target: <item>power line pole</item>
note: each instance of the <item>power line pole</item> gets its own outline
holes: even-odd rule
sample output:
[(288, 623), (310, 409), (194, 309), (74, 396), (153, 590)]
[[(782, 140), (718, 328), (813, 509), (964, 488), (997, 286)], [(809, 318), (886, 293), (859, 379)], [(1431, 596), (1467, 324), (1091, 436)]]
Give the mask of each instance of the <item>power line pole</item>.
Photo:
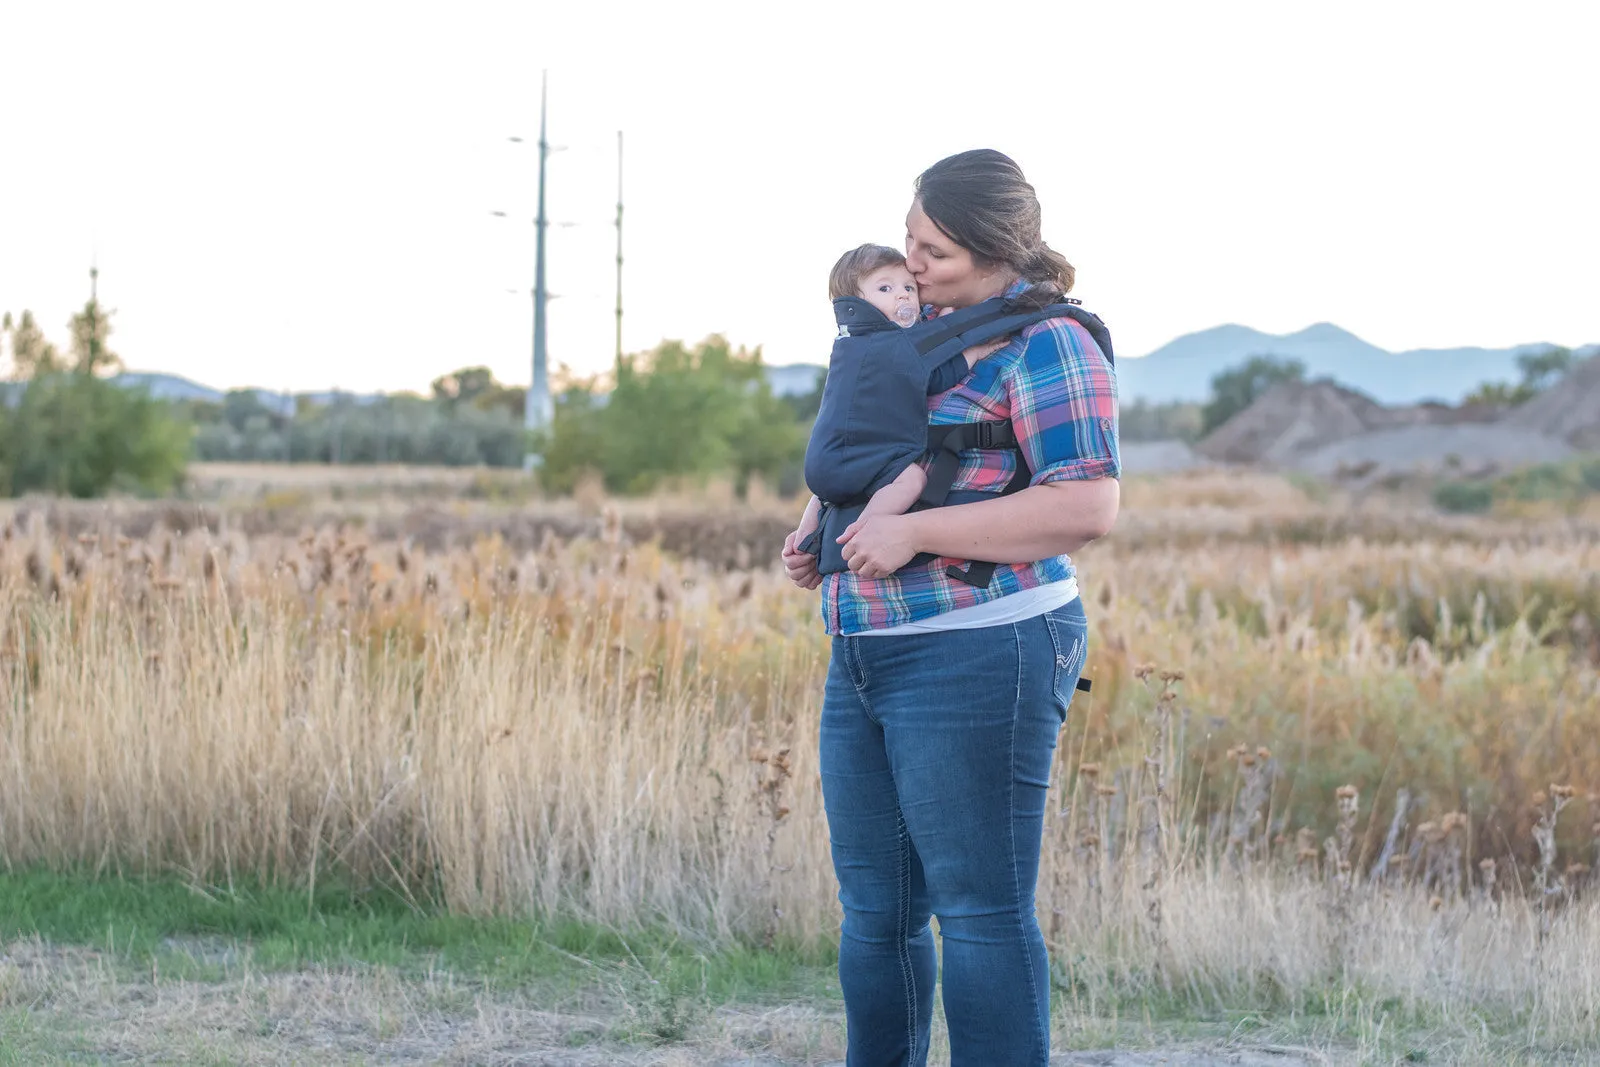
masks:
[(618, 151), (618, 195), (616, 209), (617, 251), (616, 258), (616, 306), (615, 310), (616, 324), (615, 355), (616, 371), (620, 373), (623, 354), (622, 331), (623, 307), (622, 296), (623, 245), (623, 132), (619, 130), (617, 135)]
[[(547, 221), (545, 207), (546, 163), (549, 152), (547, 137), (547, 72), (543, 72), (541, 84), (541, 111), (539, 149), (538, 204), (536, 222), (536, 273), (534, 294), (534, 321), (532, 381), (525, 403), (525, 428), (529, 431), (544, 431), (549, 426), (553, 413), (548, 387), (546, 341), (546, 237)], [(538, 465), (540, 456), (529, 451), (524, 457), (524, 470), (531, 470)]]

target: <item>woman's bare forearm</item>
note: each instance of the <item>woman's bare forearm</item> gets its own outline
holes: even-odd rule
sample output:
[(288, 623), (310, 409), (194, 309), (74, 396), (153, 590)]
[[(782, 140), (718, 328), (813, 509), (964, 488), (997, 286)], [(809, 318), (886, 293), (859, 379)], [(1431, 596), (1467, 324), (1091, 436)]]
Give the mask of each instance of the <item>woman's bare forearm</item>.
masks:
[(948, 557), (985, 560), (1001, 563), (1026, 563), (1074, 552), (1109, 532), (1116, 518), (1120, 502), (1120, 482), (1112, 477), (1091, 481), (1059, 481), (1031, 487), (1012, 495), (974, 503), (927, 509), (906, 515), (914, 522), (913, 537), (918, 551)]

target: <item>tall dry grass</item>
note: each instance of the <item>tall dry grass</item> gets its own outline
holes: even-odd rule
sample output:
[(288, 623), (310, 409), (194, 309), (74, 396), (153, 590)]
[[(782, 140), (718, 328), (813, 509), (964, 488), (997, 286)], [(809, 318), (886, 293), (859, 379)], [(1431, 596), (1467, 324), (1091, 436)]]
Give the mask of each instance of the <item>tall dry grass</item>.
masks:
[[(441, 552), (331, 526), (301, 537), (201, 528), (128, 540), (105, 518), (65, 534), (37, 513), (0, 530), (0, 846), (6, 862), (134, 872), (179, 869), (198, 878), (378, 882), (464, 912), (563, 911), (623, 927), (666, 923), (698, 938), (828, 940), (838, 920), (813, 748), (826, 649), (811, 598), (786, 586), (774, 566), (743, 569), (681, 558), (629, 539), (613, 513), (589, 536), (518, 545), (493, 535)], [(1091, 1007), (1150, 992), (1205, 1006), (1260, 1000), (1331, 1013), (1384, 1002), (1438, 1020), (1492, 1012), (1566, 1043), (1591, 1041), (1600, 928), (1592, 894), (1600, 811), (1585, 789), (1600, 780), (1600, 681), (1583, 638), (1595, 586), (1596, 542), (1582, 531), (1524, 548), (1488, 537), (1363, 543), (1214, 538), (1207, 550), (1165, 543), (1149, 528), (1085, 553), (1095, 694), (1079, 699), (1061, 745), (1040, 890), (1040, 911), (1066, 990)]]

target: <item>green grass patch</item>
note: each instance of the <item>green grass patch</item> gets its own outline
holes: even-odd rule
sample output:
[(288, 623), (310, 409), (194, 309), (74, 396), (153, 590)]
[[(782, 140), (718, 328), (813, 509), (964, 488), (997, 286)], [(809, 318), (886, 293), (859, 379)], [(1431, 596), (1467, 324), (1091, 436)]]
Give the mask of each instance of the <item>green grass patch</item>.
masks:
[(417, 909), (393, 892), (355, 892), (328, 884), (312, 893), (264, 886), (200, 886), (175, 878), (136, 880), (31, 870), (0, 873), (0, 941), (37, 936), (51, 943), (93, 947), (139, 968), (154, 964), (175, 977), (220, 978), (246, 959), (257, 970), (299, 969), (308, 966), (374, 966), (409, 975), (441, 969), (492, 988), (509, 988), (536, 984), (573, 990), (630, 981), (686, 992), (691, 985), (709, 1002), (767, 1002), (798, 997), (837, 996), (833, 952), (822, 946), (781, 945), (771, 948), (693, 943), (662, 929), (623, 931), (569, 919), (478, 918)]

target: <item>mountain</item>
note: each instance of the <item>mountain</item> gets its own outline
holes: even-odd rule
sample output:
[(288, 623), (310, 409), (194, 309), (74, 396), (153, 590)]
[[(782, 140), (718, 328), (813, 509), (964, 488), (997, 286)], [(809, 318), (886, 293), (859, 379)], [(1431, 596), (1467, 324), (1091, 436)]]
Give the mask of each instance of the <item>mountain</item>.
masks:
[[(115, 384), (130, 387), (145, 387), (154, 399), (221, 403), (226, 396), (223, 391), (197, 383), (181, 376), (158, 372), (124, 372), (110, 379)], [(363, 394), (329, 391), (310, 393), (291, 394), (257, 388), (251, 390), (262, 405), (280, 415), (292, 413), (297, 399), (304, 399), (313, 405), (324, 406), (337, 400), (346, 404), (365, 405), (382, 399), (382, 394)]]
[(778, 396), (801, 396), (812, 393), (826, 367), (816, 364), (801, 363), (778, 366), (769, 366), (765, 367), (769, 383), (774, 394)]
[(1518, 355), (1548, 350), (1550, 344), (1530, 344), (1504, 349), (1465, 348), (1413, 350), (1392, 354), (1331, 323), (1318, 323), (1296, 333), (1275, 336), (1234, 323), (1183, 336), (1142, 357), (1121, 359), (1118, 363), (1119, 394), (1124, 402), (1202, 401), (1209, 397), (1211, 378), (1260, 354), (1298, 359), (1305, 364), (1308, 379), (1331, 378), (1384, 404), (1412, 404), (1427, 401), (1458, 402), (1486, 381), (1519, 381)]
[(222, 392), (177, 375), (155, 372), (124, 372), (112, 377), (112, 383), (127, 387), (145, 387), (152, 398), (164, 400), (175, 400), (220, 403), (223, 399)]

